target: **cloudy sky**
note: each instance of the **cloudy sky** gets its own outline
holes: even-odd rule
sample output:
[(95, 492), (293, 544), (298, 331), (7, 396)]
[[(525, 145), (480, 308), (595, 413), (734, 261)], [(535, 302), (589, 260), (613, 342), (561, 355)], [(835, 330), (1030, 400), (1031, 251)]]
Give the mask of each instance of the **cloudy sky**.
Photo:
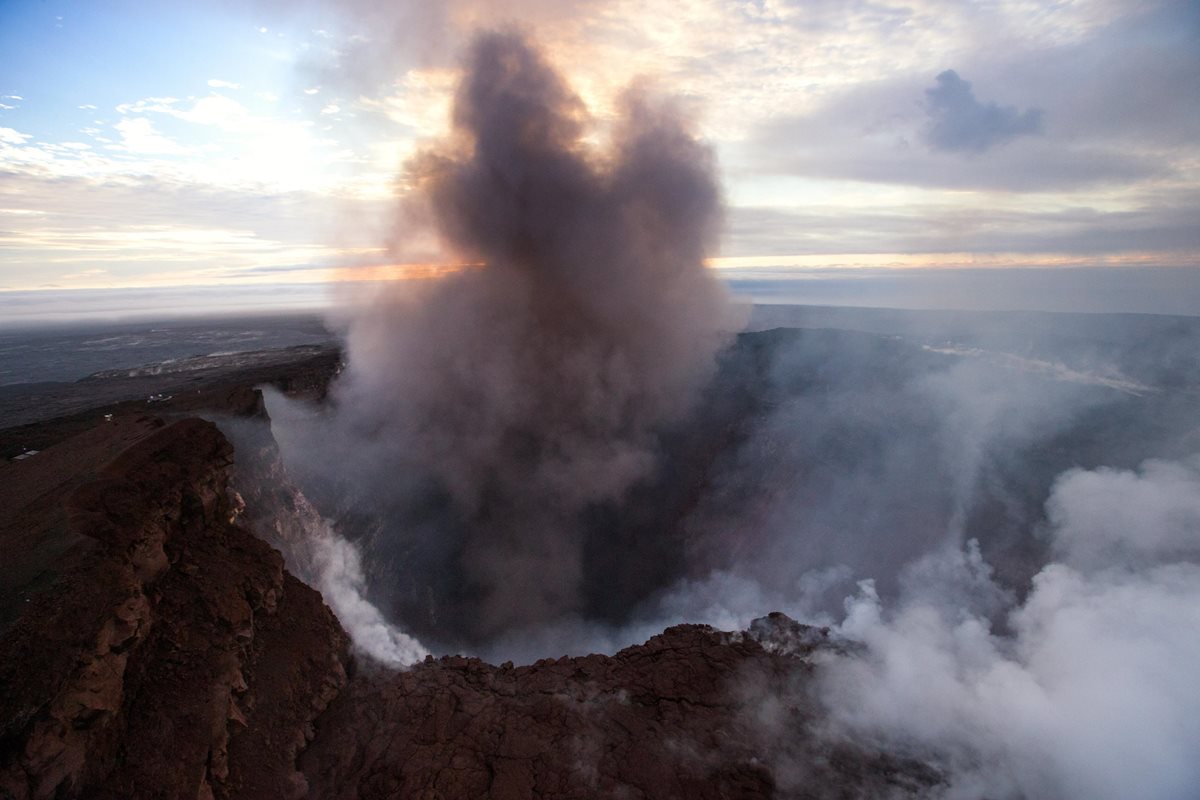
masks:
[(474, 28), (515, 22), (532, 33), (588, 105), (600, 141), (622, 88), (642, 80), (679, 96), (717, 152), (729, 209), (726, 236), (712, 263), (740, 290), (764, 299), (879, 305), (1200, 312), (1200, 4), (1103, 0), (793, 0), (507, 0), (487, 3), (357, 2), (156, 3), (13, 0), (0, 8), (0, 314), (141, 292), (145, 303), (191, 295), (201, 306), (322, 303), (327, 280), (422, 275), (441, 259), (429, 237), (394, 226), (396, 197), (405, 193), (403, 162), (446, 130), (458, 54)]

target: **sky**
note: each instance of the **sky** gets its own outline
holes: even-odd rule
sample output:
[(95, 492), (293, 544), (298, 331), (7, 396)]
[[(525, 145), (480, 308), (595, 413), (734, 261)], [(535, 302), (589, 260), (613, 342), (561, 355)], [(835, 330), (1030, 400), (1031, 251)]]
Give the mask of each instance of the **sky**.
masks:
[(728, 210), (725, 234), (710, 262), (738, 291), (764, 301), (921, 307), (1200, 313), (1200, 3), (1093, 0), (954, 2), (943, 0), (497, 0), (491, 3), (341, 2), (156, 3), (8, 0), (0, 5), (0, 314), (15, 318), (139, 307), (253, 308), (320, 305), (331, 299), (330, 281), (423, 276), (446, 259), (426, 234), (396, 225), (396, 203), (407, 192), (404, 163), (447, 131), (459, 55), (479, 26), (517, 25), (535, 39), (590, 109), (590, 136), (603, 140), (623, 89), (636, 80), (677, 96), (716, 155)]

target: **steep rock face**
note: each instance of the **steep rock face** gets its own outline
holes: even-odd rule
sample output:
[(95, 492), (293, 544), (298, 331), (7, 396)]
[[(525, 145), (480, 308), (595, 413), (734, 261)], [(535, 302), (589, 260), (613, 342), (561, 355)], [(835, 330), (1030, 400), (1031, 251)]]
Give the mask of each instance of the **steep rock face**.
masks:
[(123, 452), (93, 481), (78, 488), (66, 502), (68, 525), (99, 544), (81, 564), (33, 602), (0, 641), (0, 682), (6, 687), (0, 707), (0, 793), (9, 797), (162, 797), (289, 796), (303, 792), (303, 781), (293, 770), (295, 756), (311, 732), (311, 722), (345, 683), (346, 636), (316, 593), (284, 572), (281, 555), (237, 525), (225, 488), (233, 449), (211, 423), (189, 418), (165, 427)]
[(495, 666), (463, 656), (429, 660), (404, 673), (360, 673), (318, 722), (318, 735), (300, 761), (314, 797), (329, 798), (714, 798), (840, 798), (914, 795), (937, 783), (938, 775), (917, 763), (898, 760), (845, 743), (831, 743), (815, 734), (816, 703), (808, 695), (809, 657), (826, 645), (823, 634), (776, 614), (760, 628), (786, 627), (790, 651), (769, 650), (748, 634), (718, 632), (706, 626), (680, 625), (611, 657), (599, 655), (543, 660), (527, 667)]
[(269, 544), (282, 552), (288, 569), (308, 585), (319, 586), (319, 567), (314, 534), (325, 523), (319, 512), (296, 485), (282, 461), (277, 443), (271, 431), (270, 420), (260, 391), (254, 390), (251, 398), (244, 401), (235, 417), (221, 421), (223, 431), (236, 445), (238, 459), (230, 471), (229, 485), (243, 525)]

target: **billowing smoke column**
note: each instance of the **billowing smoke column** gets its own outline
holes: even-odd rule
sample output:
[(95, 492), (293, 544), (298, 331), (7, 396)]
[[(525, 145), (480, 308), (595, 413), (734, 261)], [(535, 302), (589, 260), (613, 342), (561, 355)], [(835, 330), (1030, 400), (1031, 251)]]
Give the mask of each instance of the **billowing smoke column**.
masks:
[(356, 461), (369, 463), (376, 493), (391, 494), (388, 537), (405, 541), (396, 551), (455, 573), (447, 582), (460, 605), (455, 612), (442, 597), (433, 613), (475, 638), (547, 622), (577, 610), (584, 568), (580, 515), (592, 505), (617, 499), (655, 466), (657, 429), (683, 415), (712, 369), (726, 314), (726, 293), (702, 263), (720, 231), (721, 207), (710, 151), (691, 135), (676, 107), (643, 91), (627, 92), (606, 153), (585, 146), (584, 106), (534, 48), (518, 34), (490, 32), (474, 41), (453, 111), (454, 139), (444, 148), (424, 154), (411, 165), (420, 203), (450, 253), (471, 266), (447, 277), (387, 291), (354, 315), (347, 334), (348, 368), (334, 390), (342, 435), (356, 444)]

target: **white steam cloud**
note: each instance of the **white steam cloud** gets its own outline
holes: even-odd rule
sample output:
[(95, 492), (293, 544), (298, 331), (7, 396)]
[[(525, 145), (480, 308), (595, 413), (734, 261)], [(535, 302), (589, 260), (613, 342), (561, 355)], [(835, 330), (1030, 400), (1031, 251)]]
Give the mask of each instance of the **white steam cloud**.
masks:
[(312, 581), (348, 632), (354, 645), (359, 651), (381, 663), (395, 667), (409, 666), (425, 658), (429, 653), (418, 641), (387, 621), (377, 607), (366, 599), (366, 584), (359, 551), (355, 545), (337, 534), (326, 521), (321, 520), (320, 525), (309, 532), (312, 559), (316, 569)]
[(840, 632), (869, 646), (865, 658), (839, 658), (824, 667), (822, 691), (838, 729), (942, 765), (951, 780), (938, 794), (951, 798), (1155, 798), (1173, 800), (1195, 797), (1200, 775), (1200, 567), (1200, 473), (1195, 458), (1181, 463), (1149, 461), (1137, 472), (1107, 469), (1069, 471), (1059, 479), (1048, 504), (1057, 559), (1039, 572), (1027, 597), (1007, 613), (1008, 636), (995, 633), (984, 608), (964, 606), (952, 583), (975, 585), (971, 597), (997, 596), (989, 571), (974, 549), (942, 555), (942, 574), (953, 579), (923, 584), (890, 607), (880, 601), (870, 581), (849, 601)]

